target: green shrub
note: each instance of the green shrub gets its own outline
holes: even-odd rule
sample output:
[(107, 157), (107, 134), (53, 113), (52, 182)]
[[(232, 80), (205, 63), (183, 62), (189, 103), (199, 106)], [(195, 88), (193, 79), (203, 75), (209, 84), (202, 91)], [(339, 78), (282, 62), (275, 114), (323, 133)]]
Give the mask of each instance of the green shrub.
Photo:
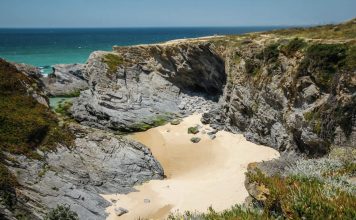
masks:
[(277, 61), (279, 56), (279, 44), (277, 43), (273, 43), (264, 48), (261, 53), (260, 52), (257, 56), (258, 59), (264, 59), (262, 60), (266, 63), (273, 63)]
[(69, 205), (58, 205), (56, 208), (51, 210), (44, 218), (44, 220), (79, 220), (78, 214), (71, 210)]
[(168, 218), (168, 220), (248, 220), (265, 219), (269, 219), (268, 216), (262, 216), (260, 212), (258, 210), (245, 208), (239, 205), (236, 205), (222, 212), (216, 212), (213, 208), (209, 208), (207, 213), (187, 212), (183, 214), (175, 213), (170, 214)]
[[(294, 165), (286, 168), (284, 175), (293, 176), (297, 179), (315, 179), (325, 184), (325, 186), (331, 186), (325, 188), (337, 189), (356, 195), (356, 186), (351, 183), (351, 178), (356, 175), (356, 163), (352, 161), (342, 161), (338, 159), (321, 158), (319, 159), (303, 159), (297, 160)], [(326, 192), (326, 190), (323, 191)]]
[(305, 41), (302, 39), (298, 38), (294, 38), (294, 39), (290, 41), (287, 45), (283, 46), (282, 45), (281, 51), (285, 56), (289, 57), (293, 57), (297, 51), (301, 50), (303, 48), (307, 45)]
[(73, 103), (70, 101), (63, 101), (65, 102), (60, 102), (57, 107), (56, 106), (55, 112), (64, 116), (70, 117), (71, 115), (70, 108), (72, 107)]
[(254, 76), (256, 76), (261, 69), (261, 66), (253, 59), (246, 59), (245, 62), (245, 70), (247, 74)]
[(356, 70), (356, 45), (351, 45), (353, 46), (350, 46), (347, 52), (346, 65), (349, 70), (354, 71)]
[(342, 44), (314, 44), (307, 49), (304, 60), (301, 63), (299, 67), (299, 71), (301, 75), (306, 75), (311, 74), (314, 78), (317, 84), (323, 88), (328, 89), (330, 88), (333, 77), (336, 72), (345, 65), (346, 55), (346, 46)]
[(346, 53), (346, 49), (345, 45), (341, 44), (314, 44), (307, 49), (306, 56), (304, 61), (304, 64), (308, 64), (311, 69), (316, 70), (323, 71), (329, 73), (335, 73), (337, 69), (341, 66), (345, 64)]
[(320, 110), (312, 110), (314, 111), (307, 112), (303, 114), (303, 115), (305, 119), (307, 123), (308, 122), (311, 127), (312, 128), (314, 133), (319, 134), (321, 133), (322, 127), (321, 125), (322, 121), (320, 113)]
[(108, 67), (108, 73), (110, 74), (115, 74), (119, 66), (123, 64), (124, 61), (122, 57), (118, 55), (114, 54), (107, 54), (103, 56), (103, 61)]
[[(266, 200), (261, 200), (265, 214), (274, 217), (283, 216), (283, 218), (292, 219), (355, 219), (356, 215), (356, 211), (355, 206), (356, 202), (356, 198), (354, 194), (350, 194), (338, 188), (335, 188), (315, 178), (300, 176), (289, 176), (285, 177), (277, 176), (268, 177), (261, 173), (258, 169), (256, 172), (250, 172), (247, 174), (249, 181), (254, 182), (267, 189), (264, 194)], [(324, 193), (327, 191), (332, 193)]]

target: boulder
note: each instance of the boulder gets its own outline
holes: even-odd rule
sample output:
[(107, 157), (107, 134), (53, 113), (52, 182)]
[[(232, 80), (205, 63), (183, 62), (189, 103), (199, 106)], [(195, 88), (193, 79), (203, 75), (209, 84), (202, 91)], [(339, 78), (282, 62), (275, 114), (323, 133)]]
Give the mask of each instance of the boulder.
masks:
[(129, 212), (128, 210), (121, 207), (117, 208), (114, 209), (116, 215), (119, 216), (121, 216)]

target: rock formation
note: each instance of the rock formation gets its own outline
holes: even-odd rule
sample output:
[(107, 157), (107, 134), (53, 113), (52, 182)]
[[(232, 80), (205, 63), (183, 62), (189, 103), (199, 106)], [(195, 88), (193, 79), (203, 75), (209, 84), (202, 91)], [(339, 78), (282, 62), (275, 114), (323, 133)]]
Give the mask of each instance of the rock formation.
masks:
[(243, 132), (248, 140), (276, 148), (280, 151), (295, 150), (312, 155), (323, 155), (327, 153), (331, 145), (342, 146), (356, 146), (356, 99), (355, 95), (356, 87), (356, 69), (348, 67), (344, 62), (347, 58), (351, 45), (344, 45), (343, 41), (333, 44), (314, 42), (304, 43), (305, 50), (301, 49), (292, 55), (287, 53), (288, 46), (298, 40), (283, 40), (276, 37), (272, 39), (260, 39), (243, 44), (237, 47), (230, 47), (225, 52), (226, 71), (228, 75), (228, 81), (218, 109), (212, 111), (204, 116), (203, 121), (214, 123), (216, 127), (230, 130), (234, 132)]
[(126, 193), (132, 191), (132, 185), (139, 184), (151, 179), (158, 179), (163, 178), (163, 170), (157, 161), (153, 158), (151, 153), (146, 147), (139, 143), (104, 132), (76, 125), (72, 125), (70, 129), (76, 134), (75, 145), (70, 149), (63, 147), (57, 148), (55, 152), (43, 153), (45, 160), (31, 160), (24, 156), (11, 155), (16, 162), (9, 161), (9, 168), (12, 173), (16, 173), (17, 180), (20, 185), (16, 192), (18, 205), (29, 209), (33, 214), (39, 218), (45, 214), (49, 208), (54, 208), (59, 204), (67, 204), (79, 215), (80, 219), (86, 219), (90, 220), (105, 219), (105, 208), (111, 204), (100, 196), (100, 194)]
[(43, 77), (41, 78), (45, 86), (48, 95), (53, 96), (74, 97), (79, 96), (80, 91), (84, 90), (88, 88), (88, 84), (84, 77), (84, 64), (59, 64), (53, 66), (53, 73), (48, 75), (47, 77)]
[[(324, 155), (332, 145), (343, 146), (355, 146), (356, 135), (355, 130), (355, 69), (344, 64), (350, 55), (353, 46), (342, 39), (333, 43), (289, 38), (281, 36), (258, 35), (254, 39), (248, 36), (170, 42), (163, 44), (126, 47), (114, 47), (114, 52), (94, 52), (90, 57), (86, 66), (85, 77), (89, 83), (90, 89), (85, 91), (73, 104), (73, 117), (82, 124), (110, 130), (127, 131), (136, 131), (145, 130), (172, 118), (198, 111), (210, 110), (203, 118), (203, 122), (210, 123), (217, 128), (244, 133), (249, 140), (273, 147), (281, 151), (294, 150), (312, 155)], [(210, 102), (220, 98), (219, 104)]]
[(159, 179), (164, 177), (162, 168), (145, 146), (132, 140), (109, 133), (69, 122), (64, 125), (59, 125), (57, 119), (49, 109), (42, 89), (39, 78), (32, 78), (28, 71), (29, 67), (24, 66), (16, 67), (4, 60), (0, 60), (0, 94), (2, 111), (0, 115), (0, 139), (2, 144), (0, 148), (0, 217), (8, 219), (20, 218), (33, 219), (42, 219), (50, 208), (54, 208), (59, 204), (69, 204), (72, 210), (76, 211), (81, 219), (105, 219), (105, 208), (110, 204), (99, 195), (107, 193), (126, 193), (132, 190), (133, 186), (151, 179)]
[(113, 52), (94, 52), (90, 57), (86, 66), (86, 78), (89, 83), (90, 89), (85, 91), (73, 104), (73, 115), (75, 119), (83, 124), (101, 128), (123, 131), (140, 131), (160, 124), (178, 115), (207, 110), (214, 104), (214, 100), (222, 93), (226, 80), (223, 61), (212, 49), (209, 44), (183, 44), (173, 45), (155, 45), (128, 47), (115, 47)]

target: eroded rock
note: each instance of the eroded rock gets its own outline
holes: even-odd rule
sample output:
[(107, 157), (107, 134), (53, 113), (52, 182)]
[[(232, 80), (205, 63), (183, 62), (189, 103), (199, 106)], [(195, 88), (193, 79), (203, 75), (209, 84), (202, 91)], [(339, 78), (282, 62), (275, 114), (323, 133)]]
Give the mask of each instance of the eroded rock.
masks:
[(37, 216), (43, 216), (49, 208), (54, 208), (59, 204), (69, 204), (72, 210), (78, 213), (80, 219), (84, 219), (93, 220), (106, 218), (105, 208), (111, 204), (98, 194), (126, 193), (131, 191), (133, 186), (152, 179), (160, 179), (164, 176), (162, 167), (153, 157), (150, 151), (143, 145), (134, 141), (121, 137), (116, 136), (110, 133), (73, 124), (70, 129), (76, 134), (80, 134), (75, 141), (75, 146), (71, 149), (60, 147), (54, 152), (45, 153), (45, 160), (41, 161), (35, 160), (31, 160), (23, 156), (11, 155), (15, 160), (22, 162), (8, 167), (12, 172), (16, 174), (17, 179), (21, 186), (18, 190), (17, 200), (33, 212)]
[[(83, 124), (100, 128), (123, 131), (141, 131), (159, 125), (164, 121), (168, 121), (180, 115), (190, 114), (194, 112), (206, 112), (216, 104), (217, 98), (222, 92), (226, 79), (223, 61), (210, 47), (208, 43), (192, 44), (192, 45), (184, 43), (175, 45), (156, 45), (125, 47), (115, 47), (114, 52), (96, 52), (92, 53), (86, 65), (85, 78), (88, 79), (90, 89), (85, 91), (73, 104), (72, 113), (76, 120)], [(111, 70), (106, 60), (106, 56), (116, 57), (118, 65)]]
[(59, 64), (53, 66), (53, 73), (48, 75), (47, 77), (42, 77), (41, 79), (45, 86), (47, 92), (49, 96), (57, 96), (72, 97), (79, 96), (80, 91), (87, 89), (88, 85), (87, 81), (84, 77), (85, 65), (83, 64)]

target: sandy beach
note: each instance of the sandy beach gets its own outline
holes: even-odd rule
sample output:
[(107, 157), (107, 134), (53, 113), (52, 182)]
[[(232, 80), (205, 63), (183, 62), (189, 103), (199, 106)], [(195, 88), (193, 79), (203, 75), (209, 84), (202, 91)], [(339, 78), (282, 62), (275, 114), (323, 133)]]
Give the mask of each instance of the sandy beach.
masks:
[[(279, 157), (279, 153), (274, 149), (249, 142), (241, 135), (222, 131), (218, 132), (213, 140), (205, 132), (212, 129), (200, 123), (201, 115), (194, 115), (184, 119), (179, 125), (167, 125), (151, 129), (145, 132), (134, 134), (132, 138), (146, 145), (161, 164), (167, 177), (163, 180), (153, 180), (134, 188), (138, 191), (124, 195), (102, 195), (109, 201), (116, 200), (107, 210), (110, 220), (131, 220), (140, 218), (155, 219), (164, 219), (172, 212), (196, 211), (204, 212), (211, 206), (217, 211), (221, 211), (230, 207), (235, 204), (242, 204), (248, 195), (244, 185), (246, 168), (249, 163), (272, 159)], [(202, 126), (198, 135), (188, 134), (187, 129), (198, 124)], [(128, 213), (118, 217), (115, 213), (114, 209), (119, 207), (127, 209)], [(199, 143), (193, 143), (189, 140), (194, 136), (202, 138)]]

